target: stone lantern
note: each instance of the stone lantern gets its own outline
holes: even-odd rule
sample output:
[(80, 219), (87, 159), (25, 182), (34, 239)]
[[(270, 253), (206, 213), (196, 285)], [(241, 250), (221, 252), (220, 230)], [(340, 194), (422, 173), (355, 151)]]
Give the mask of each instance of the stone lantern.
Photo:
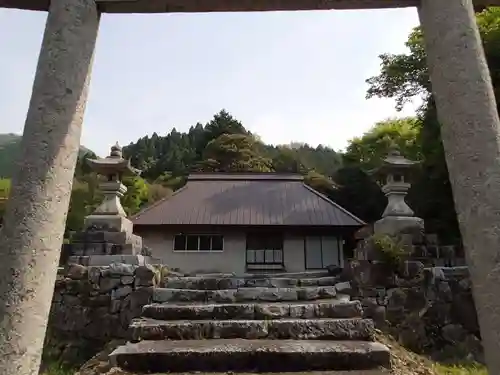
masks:
[(423, 219), (415, 217), (413, 211), (406, 202), (405, 198), (411, 186), (411, 176), (415, 166), (420, 163), (407, 159), (401, 154), (398, 148), (394, 144), (380, 167), (372, 171), (372, 175), (382, 184), (382, 190), (388, 199), (388, 203), (382, 215), (382, 218), (375, 223), (373, 232), (394, 235), (408, 230), (415, 229), (423, 230)]
[(120, 199), (128, 189), (122, 183), (123, 176), (130, 175), (139, 175), (141, 171), (132, 167), (129, 160), (123, 158), (121, 148), (118, 143), (111, 148), (111, 154), (105, 158), (95, 160), (87, 159), (92, 170), (105, 178), (99, 185), (100, 190), (105, 194), (102, 202), (93, 213), (85, 218), (84, 230), (72, 234), (71, 243), (67, 246), (69, 255), (69, 262), (93, 266), (105, 266), (115, 262), (141, 265), (151, 261), (147, 256), (143, 256), (142, 238), (134, 234), (132, 221), (128, 219), (126, 213), (121, 204)]
[(98, 174), (106, 177), (106, 181), (100, 182), (99, 187), (104, 195), (104, 200), (89, 217), (85, 218), (85, 228), (105, 226), (108, 229), (119, 231), (132, 231), (132, 222), (126, 218), (126, 214), (121, 204), (120, 198), (125, 194), (127, 190), (126, 186), (122, 184), (122, 177), (129, 175), (140, 175), (141, 171), (132, 167), (129, 159), (122, 158), (122, 148), (116, 143), (111, 149), (110, 156), (100, 159), (88, 159), (89, 165), (92, 170)]

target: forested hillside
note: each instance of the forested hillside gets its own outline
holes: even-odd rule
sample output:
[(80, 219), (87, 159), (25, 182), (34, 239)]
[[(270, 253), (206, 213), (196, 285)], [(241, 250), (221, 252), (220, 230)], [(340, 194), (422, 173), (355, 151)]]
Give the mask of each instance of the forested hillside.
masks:
[[(416, 118), (391, 119), (376, 124), (365, 134), (351, 140), (345, 152), (340, 153), (323, 146), (314, 147), (299, 143), (280, 146), (266, 145), (234, 116), (223, 109), (206, 123), (196, 123), (185, 134), (174, 129), (163, 137), (157, 134), (144, 137), (124, 148), (125, 155), (131, 158), (133, 165), (143, 170), (142, 177), (124, 179), (129, 190), (123, 200), (124, 207), (130, 215), (150, 203), (167, 196), (184, 184), (186, 176), (192, 171), (291, 172), (304, 174), (306, 182), (367, 222), (378, 220), (387, 201), (375, 183), (366, 172), (379, 164), (393, 142), (397, 143), (405, 156), (422, 162), (415, 178), (408, 200), (417, 215), (426, 219), (426, 228), (429, 233), (437, 233), (442, 241), (448, 244), (460, 242), (460, 238), (440, 133), (440, 128), (431, 91), (420, 29), (415, 29), (407, 40), (408, 53), (394, 55), (381, 55), (381, 69), (379, 75), (368, 79), (368, 98), (376, 96), (395, 99), (396, 108), (400, 108), (415, 96), (425, 97), (424, 103)], [(72, 230), (81, 228), (84, 216), (92, 211), (101, 198), (97, 188), (98, 178), (90, 172), (84, 158), (96, 156), (87, 150), (87, 156), (79, 158), (67, 225)], [(500, 8), (490, 8), (477, 16), (497, 97), (500, 91)], [(8, 195), (9, 179), (0, 180), (0, 197)], [(11, 159), (0, 157), (0, 166), (12, 167)], [(332, 124), (332, 134), (336, 127), (344, 124)], [(12, 143), (4, 143), (4, 149)]]
[(175, 128), (165, 136), (154, 135), (144, 137), (124, 148), (125, 155), (131, 158), (133, 164), (143, 170), (142, 177), (150, 181), (160, 181), (164, 184), (169, 180), (174, 180), (173, 187), (177, 187), (180, 180), (191, 172), (197, 171), (228, 172), (280, 172), (303, 173), (314, 171), (325, 176), (332, 176), (341, 165), (341, 155), (329, 148), (321, 146), (314, 148), (306, 144), (294, 143), (289, 145), (277, 146), (267, 145), (260, 141), (258, 137), (246, 129), (243, 124), (226, 111), (222, 110), (214, 116), (212, 120), (204, 125), (199, 123), (191, 127), (187, 133), (180, 133)]

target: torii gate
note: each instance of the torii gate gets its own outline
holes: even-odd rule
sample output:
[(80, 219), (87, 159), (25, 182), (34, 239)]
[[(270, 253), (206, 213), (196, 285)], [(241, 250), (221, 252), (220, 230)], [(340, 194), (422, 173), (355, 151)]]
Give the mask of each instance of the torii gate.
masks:
[(49, 12), (24, 130), (18, 165), (0, 239), (0, 373), (7, 375), (37, 375), (56, 273), (77, 156), (95, 46), (101, 13), (147, 13), (172, 12), (250, 11), (383, 8), (416, 6), (424, 29), (430, 74), (442, 129), (442, 135), (458, 214), (474, 286), (474, 292), (490, 374), (500, 374), (500, 279), (497, 253), (500, 241), (500, 124), (491, 82), (474, 15), (474, 7), (500, 5), (500, 0), (457, 0), (98, 0), (38, 0), (0, 0), (0, 7), (45, 11)]

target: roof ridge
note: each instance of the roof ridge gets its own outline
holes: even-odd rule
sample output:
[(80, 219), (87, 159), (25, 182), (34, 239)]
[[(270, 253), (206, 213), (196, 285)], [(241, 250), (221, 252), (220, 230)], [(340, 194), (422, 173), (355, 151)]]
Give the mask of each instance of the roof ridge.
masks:
[(189, 181), (235, 181), (239, 180), (258, 181), (304, 181), (304, 176), (299, 173), (287, 173), (265, 172), (196, 172), (190, 174), (187, 179)]
[(151, 204), (146, 206), (146, 207), (130, 217), (129, 220), (133, 221), (139, 218), (145, 213), (156, 207), (179, 193), (187, 188), (187, 182), (186, 184), (177, 190), (172, 193), (172, 194), (157, 201)]
[(307, 189), (319, 197), (337, 208), (358, 222), (363, 225), (364, 225), (368, 224), (362, 220), (329, 198), (325, 195), (319, 192), (305, 183), (303, 181), (302, 185)]

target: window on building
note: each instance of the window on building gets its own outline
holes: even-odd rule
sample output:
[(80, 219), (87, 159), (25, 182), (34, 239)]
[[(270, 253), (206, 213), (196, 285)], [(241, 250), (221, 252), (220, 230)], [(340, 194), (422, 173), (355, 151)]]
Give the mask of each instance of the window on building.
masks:
[(306, 236), (304, 240), (305, 264), (306, 269), (323, 269), (329, 266), (336, 266), (343, 267), (344, 260), (342, 239), (334, 236)]
[(179, 234), (174, 237), (174, 251), (223, 251), (223, 235), (191, 235)]
[(246, 244), (246, 259), (247, 265), (283, 265), (283, 235), (280, 233), (273, 234), (261, 233), (253, 233), (247, 235)]

